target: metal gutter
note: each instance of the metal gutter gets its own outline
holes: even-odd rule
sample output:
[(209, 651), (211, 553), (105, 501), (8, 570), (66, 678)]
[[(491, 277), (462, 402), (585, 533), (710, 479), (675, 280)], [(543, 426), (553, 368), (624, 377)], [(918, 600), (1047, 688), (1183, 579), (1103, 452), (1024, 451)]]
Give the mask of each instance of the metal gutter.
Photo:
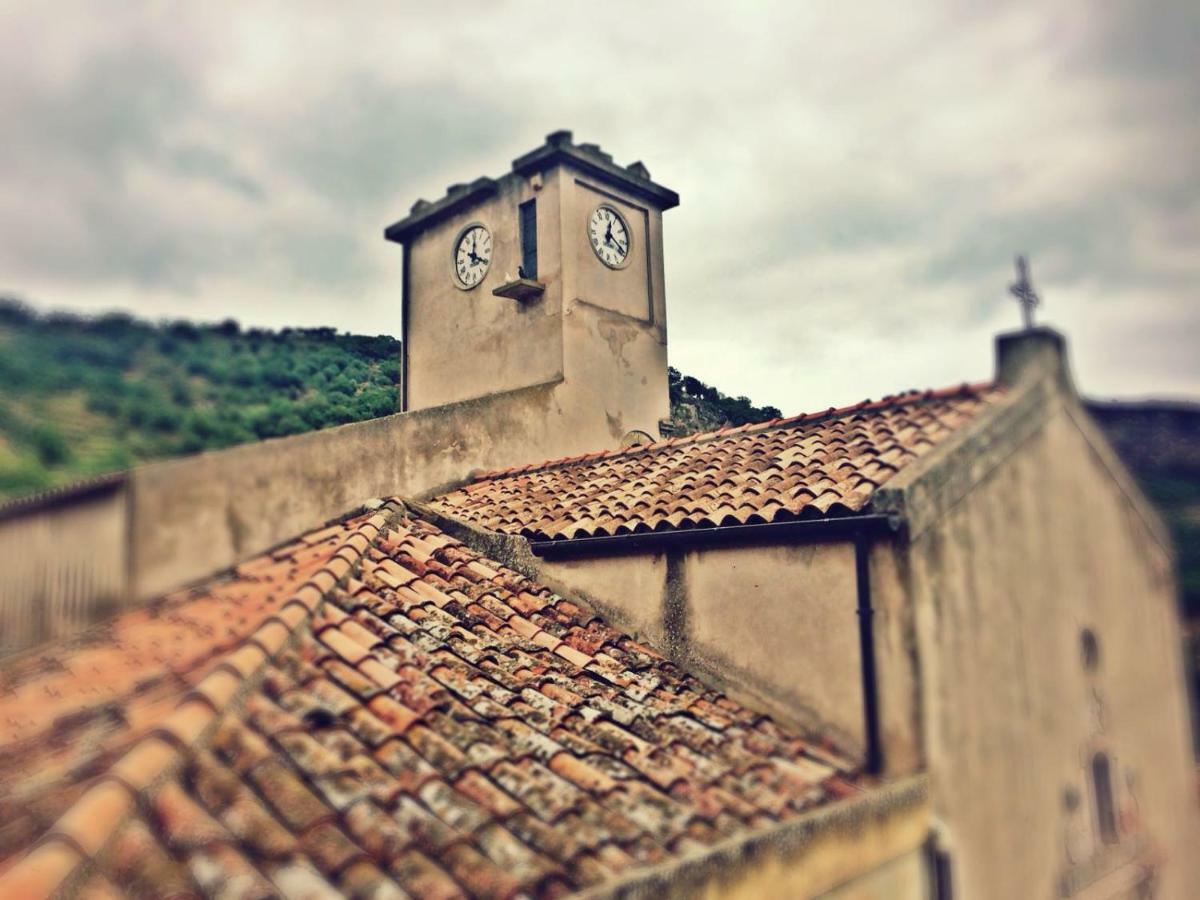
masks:
[(721, 526), (555, 540), (530, 541), (530, 550), (534, 555), (548, 560), (665, 551), (670, 549), (716, 547), (760, 543), (775, 543), (795, 541), (824, 541), (853, 539), (858, 534), (890, 534), (900, 530), (900, 519), (887, 515), (869, 514), (863, 515), (745, 525)]

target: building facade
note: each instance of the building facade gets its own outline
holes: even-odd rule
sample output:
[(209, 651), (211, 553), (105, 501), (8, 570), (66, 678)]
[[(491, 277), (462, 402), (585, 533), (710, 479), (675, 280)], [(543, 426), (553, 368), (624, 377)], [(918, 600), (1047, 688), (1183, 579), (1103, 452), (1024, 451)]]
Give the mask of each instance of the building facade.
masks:
[[(659, 438), (668, 409), (662, 215), (679, 201), (638, 163), (619, 167), (601, 149), (558, 131), (501, 177), (457, 185), (386, 230), (403, 248), (404, 410), (386, 419), (138, 469), (88, 501), (120, 527), (90, 526), (110, 542), (103, 599), (53, 625), (33, 576), (5, 592), (4, 615), (29, 623), (31, 649), (0, 662), (0, 896), (41, 896), (92, 892), (376, 896), (1114, 897), (1194, 895), (1200, 831), (1171, 553), (1164, 529), (1078, 401), (1061, 335), (1036, 327), (999, 337), (994, 380), (687, 437)], [(6, 540), (21, 540), (21, 517), (7, 517)]]

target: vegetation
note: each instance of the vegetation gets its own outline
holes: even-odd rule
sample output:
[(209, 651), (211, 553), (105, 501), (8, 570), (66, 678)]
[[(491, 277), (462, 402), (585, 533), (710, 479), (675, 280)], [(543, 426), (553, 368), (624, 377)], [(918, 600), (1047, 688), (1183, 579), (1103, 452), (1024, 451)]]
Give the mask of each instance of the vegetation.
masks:
[(1088, 408), (1150, 500), (1159, 510), (1172, 533), (1180, 579), (1182, 612), (1186, 618), (1200, 623), (1200, 404), (1158, 401), (1091, 403)]
[(18, 302), (0, 299), (0, 497), (18, 495), (126, 467), (138, 462), (212, 449), (375, 417), (395, 411), (399, 368), (399, 342), (388, 336), (369, 337), (338, 334), (332, 328), (270, 330), (241, 328), (234, 320), (204, 326), (183, 321), (154, 324), (119, 313), (92, 318), (60, 313), (39, 315)]
[(672, 366), (668, 371), (672, 419), (687, 431), (702, 431), (714, 429), (726, 424), (737, 426), (765, 421), (781, 417), (781, 412), (773, 406), (755, 407), (745, 395), (733, 398), (691, 376), (683, 375)]

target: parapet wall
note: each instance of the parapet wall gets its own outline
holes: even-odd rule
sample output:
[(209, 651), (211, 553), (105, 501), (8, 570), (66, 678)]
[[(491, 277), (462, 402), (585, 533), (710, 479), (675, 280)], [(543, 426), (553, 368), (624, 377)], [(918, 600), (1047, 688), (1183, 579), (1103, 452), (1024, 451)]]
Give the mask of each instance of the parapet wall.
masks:
[(425, 495), (465, 480), (473, 470), (503, 468), (543, 458), (564, 456), (616, 446), (601, 408), (594, 416), (570, 401), (567, 383), (558, 380), (467, 401), (138, 467), (104, 492), (55, 498), (53, 505), (31, 503), (6, 508), (0, 526), (0, 653), (8, 653), (76, 631), (126, 605), (201, 579), (284, 542), (304, 530), (347, 513), (372, 498)]

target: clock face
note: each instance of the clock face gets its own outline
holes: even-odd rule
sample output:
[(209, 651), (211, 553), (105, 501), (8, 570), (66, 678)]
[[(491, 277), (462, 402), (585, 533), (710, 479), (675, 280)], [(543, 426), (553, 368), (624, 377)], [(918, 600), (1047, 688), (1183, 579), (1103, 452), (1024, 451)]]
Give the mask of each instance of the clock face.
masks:
[(592, 213), (588, 221), (588, 230), (589, 242), (599, 259), (611, 268), (621, 268), (628, 262), (630, 247), (630, 233), (626, 222), (614, 208), (608, 205), (600, 205)]
[(481, 282), (489, 269), (492, 256), (492, 237), (484, 225), (474, 224), (462, 230), (454, 248), (454, 266), (456, 282), (464, 289), (473, 288)]

